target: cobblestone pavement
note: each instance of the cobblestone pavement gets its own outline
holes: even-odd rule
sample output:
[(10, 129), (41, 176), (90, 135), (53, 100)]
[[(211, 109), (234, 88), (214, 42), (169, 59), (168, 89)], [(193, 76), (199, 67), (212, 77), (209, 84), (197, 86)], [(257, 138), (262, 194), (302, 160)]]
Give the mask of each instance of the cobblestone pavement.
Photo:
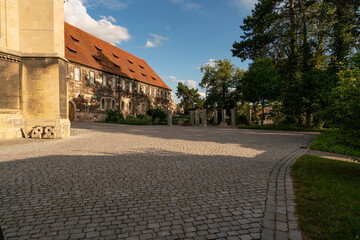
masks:
[(133, 126), (91, 123), (73, 123), (73, 127), (79, 132), (79, 136), (56, 140), (0, 141), (0, 224), (6, 239), (186, 239), (260, 239), (266, 200), (268, 196), (268, 181), (275, 165), (310, 139), (314, 134), (213, 128), (166, 126)]

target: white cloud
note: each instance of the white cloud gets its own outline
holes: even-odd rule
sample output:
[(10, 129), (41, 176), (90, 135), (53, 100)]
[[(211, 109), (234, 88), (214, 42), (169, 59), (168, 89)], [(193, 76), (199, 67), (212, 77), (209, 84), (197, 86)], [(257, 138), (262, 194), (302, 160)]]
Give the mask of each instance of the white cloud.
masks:
[(228, 3), (232, 6), (236, 7), (242, 10), (250, 10), (254, 8), (256, 2), (257, 4), (258, 0), (229, 0), (230, 1)]
[(155, 34), (152, 33), (148, 35), (152, 36), (152, 39), (147, 39), (146, 43), (144, 47), (145, 48), (151, 48), (156, 47), (162, 45), (163, 41), (169, 41), (169, 38), (167, 37), (165, 37)]
[(186, 10), (195, 10), (200, 8), (201, 6), (201, 5), (190, 0), (170, 0), (170, 2), (179, 6), (183, 9)]
[[(208, 66), (215, 67), (215, 60), (210, 58), (208, 62), (203, 65), (204, 66)], [(199, 69), (202, 67), (200, 66), (197, 68)]]
[(86, 1), (82, 0), (66, 0), (64, 7), (65, 9), (64, 15), (65, 21), (89, 33), (110, 43), (115, 44), (120, 44), (121, 42), (129, 40), (131, 37), (129, 33), (127, 28), (113, 24), (117, 21), (111, 16), (106, 17), (102, 16), (100, 20), (96, 20), (91, 17), (87, 12), (86, 7), (82, 4)]
[(206, 97), (206, 93), (204, 92), (197, 92), (199, 93), (201, 98), (205, 98)]
[(171, 75), (169, 76), (165, 76), (164, 78), (168, 79), (174, 82), (180, 82), (186, 85), (190, 88), (197, 88), (197, 82), (193, 80), (180, 80), (175, 77), (176, 76)]

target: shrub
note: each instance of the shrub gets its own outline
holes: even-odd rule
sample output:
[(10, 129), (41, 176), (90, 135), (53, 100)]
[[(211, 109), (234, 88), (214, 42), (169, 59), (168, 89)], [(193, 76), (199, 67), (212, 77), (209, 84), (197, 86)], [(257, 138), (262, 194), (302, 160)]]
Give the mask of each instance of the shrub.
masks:
[(144, 114), (137, 114), (136, 118), (142, 120), (146, 120), (147, 118), (148, 117)]
[(152, 122), (155, 124), (158, 124), (160, 122), (166, 122), (167, 114), (162, 108), (158, 107), (159, 108), (149, 108), (146, 113), (146, 114), (152, 118)]
[(124, 118), (122, 114), (118, 111), (114, 110), (107, 110), (106, 113), (107, 115), (106, 122), (118, 122), (119, 120), (123, 120)]
[(249, 125), (249, 123), (246, 116), (244, 115), (238, 115), (237, 113), (236, 118), (236, 123), (239, 125)]

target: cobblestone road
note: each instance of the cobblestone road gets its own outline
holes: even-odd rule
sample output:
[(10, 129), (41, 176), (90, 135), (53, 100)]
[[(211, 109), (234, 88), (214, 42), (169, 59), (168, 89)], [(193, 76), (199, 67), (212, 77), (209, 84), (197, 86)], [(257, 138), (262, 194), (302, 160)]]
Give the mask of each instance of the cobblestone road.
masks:
[(92, 123), (73, 123), (73, 127), (79, 132), (79, 136), (58, 140), (20, 140), (0, 142), (0, 224), (6, 239), (133, 239), (226, 239), (259, 239), (261, 235), (261, 227), (267, 195), (267, 185), (270, 173), (278, 161), (295, 150), (311, 138), (311, 134), (299, 133), (192, 127), (144, 126), (133, 126)]

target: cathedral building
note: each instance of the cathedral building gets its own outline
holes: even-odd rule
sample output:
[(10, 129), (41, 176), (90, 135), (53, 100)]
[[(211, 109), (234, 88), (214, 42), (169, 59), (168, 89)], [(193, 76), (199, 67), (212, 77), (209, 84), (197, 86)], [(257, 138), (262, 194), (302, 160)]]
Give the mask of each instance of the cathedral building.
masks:
[(125, 115), (144, 114), (149, 107), (160, 107), (166, 110), (175, 108), (171, 98), (170, 89), (145, 61), (133, 55), (64, 22), (64, 0), (0, 0), (0, 139), (25, 137), (30, 136), (39, 138), (46, 137), (64, 138), (70, 135), (70, 120), (81, 121), (89, 121), (104, 120), (108, 109), (121, 111)]

